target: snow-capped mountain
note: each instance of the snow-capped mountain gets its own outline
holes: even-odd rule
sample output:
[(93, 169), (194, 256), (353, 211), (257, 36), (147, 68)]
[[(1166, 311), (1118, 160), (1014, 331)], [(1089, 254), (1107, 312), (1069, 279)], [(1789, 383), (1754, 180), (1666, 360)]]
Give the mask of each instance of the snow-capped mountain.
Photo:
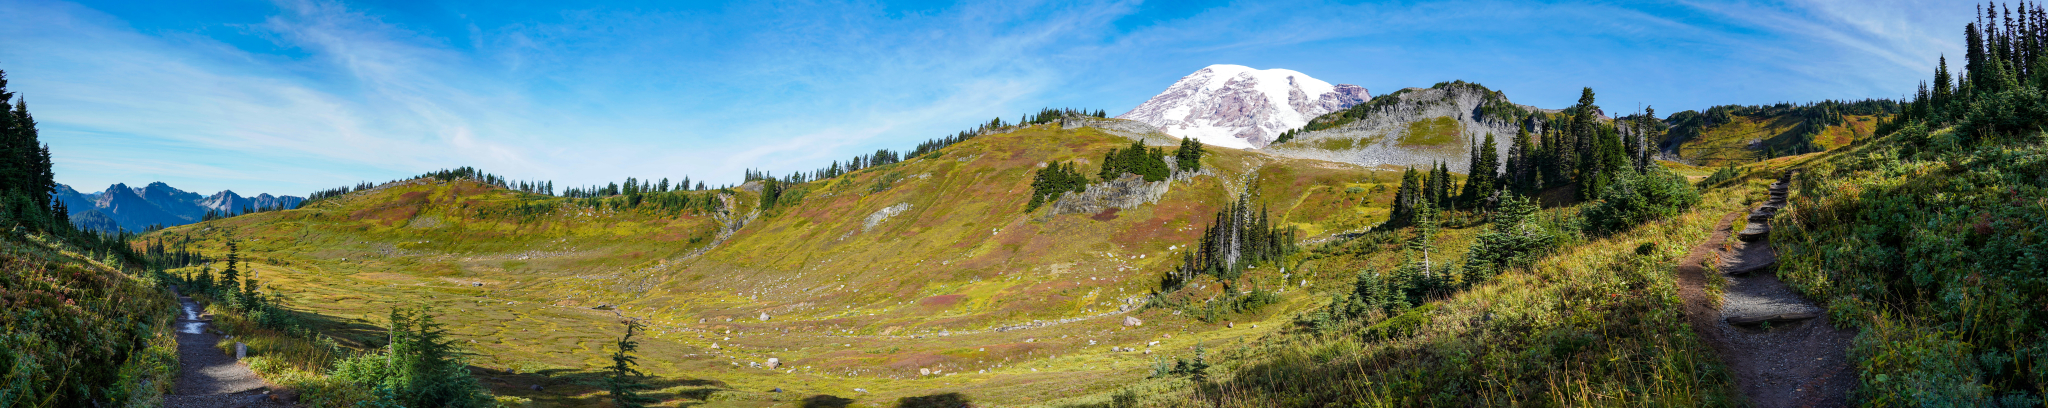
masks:
[(1367, 101), (1371, 97), (1366, 89), (1352, 85), (1334, 85), (1292, 70), (1280, 69), (1259, 70), (1239, 65), (1218, 64), (1209, 66), (1184, 77), (1161, 93), (1118, 118), (1138, 121), (1157, 127), (1167, 134), (1183, 138), (1194, 137), (1207, 144), (1235, 148), (1264, 147), (1282, 132), (1304, 126), (1310, 119)]

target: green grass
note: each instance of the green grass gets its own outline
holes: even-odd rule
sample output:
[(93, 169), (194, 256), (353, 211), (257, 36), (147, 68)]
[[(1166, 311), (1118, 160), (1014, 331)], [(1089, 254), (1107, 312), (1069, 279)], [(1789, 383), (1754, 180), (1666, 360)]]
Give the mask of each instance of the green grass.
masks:
[[(1695, 243), (1703, 241), (1722, 214), (1743, 208), (1764, 182), (1758, 179), (1745, 185), (1707, 191), (1703, 203), (1678, 217), (1649, 223), (1606, 238), (1566, 242), (1562, 249), (1527, 268), (1512, 271), (1402, 314), (1347, 322), (1320, 331), (1304, 327), (1263, 334), (1248, 341), (1210, 344), (1213, 383), (1199, 385), (1178, 377), (1150, 379), (1127, 386), (1145, 406), (1700, 406), (1740, 406), (1732, 381), (1709, 349), (1694, 335), (1682, 316), (1673, 263)], [(1291, 271), (1311, 282), (1304, 290), (1325, 301), (1333, 293), (1349, 291), (1352, 277), (1362, 270), (1389, 271), (1404, 260), (1398, 243), (1362, 238), (1317, 249)], [(1439, 262), (1450, 265), (1483, 226), (1453, 213), (1438, 239)], [(1549, 209), (1537, 217), (1570, 226), (1577, 208)], [(1116, 390), (1070, 400), (1075, 404), (1108, 404)], [(1290, 306), (1293, 313), (1314, 315), (1320, 301)], [(1643, 242), (1659, 242), (1647, 256), (1635, 253)]]
[[(1733, 115), (1730, 122), (1706, 128), (1700, 136), (1683, 142), (1678, 149), (1679, 156), (1703, 167), (1716, 167), (1754, 162), (1764, 158), (1769, 149), (1783, 150), (1808, 142), (1800, 131), (1801, 120), (1792, 114), (1772, 117), (1757, 117)], [(1873, 116), (1844, 116), (1845, 124), (1825, 128), (1810, 141), (1815, 145), (1830, 150), (1844, 147), (1855, 141), (1871, 138), (1878, 118)], [(1752, 140), (1757, 142), (1756, 148), (1752, 148)]]
[(1358, 144), (1359, 139), (1343, 138), (1332, 138), (1317, 141), (1315, 146), (1320, 149), (1327, 150), (1347, 150), (1351, 149)]
[(1464, 125), (1457, 120), (1447, 116), (1442, 116), (1436, 118), (1417, 121), (1408, 123), (1406, 131), (1397, 140), (1402, 146), (1417, 146), (1444, 147), (1464, 140)]
[[(407, 185), (325, 201), (299, 210), (262, 213), (168, 229), (157, 234), (193, 237), (211, 250), (234, 238), (263, 280), (285, 294), (291, 308), (319, 318), (322, 331), (355, 348), (380, 345), (382, 317), (391, 307), (431, 303), (465, 346), (478, 353), (473, 362), (495, 392), (547, 406), (596, 406), (596, 390), (587, 384), (619, 330), (613, 311), (593, 309), (608, 304), (621, 314), (651, 320), (641, 354), (669, 404), (782, 405), (821, 394), (854, 399), (858, 404), (885, 405), (900, 398), (954, 392), (979, 403), (1027, 405), (1111, 389), (1149, 374), (1150, 355), (1110, 351), (1111, 346), (1173, 350), (1255, 336), (1280, 326), (1285, 317), (1270, 312), (1228, 317), (1240, 323), (1278, 319), (1254, 329), (1198, 321), (1163, 310), (1137, 311), (1145, 326), (1125, 328), (1115, 311), (1149, 292), (1247, 174), (1257, 174), (1260, 197), (1279, 219), (1317, 231), (1337, 231), (1380, 221), (1387, 193), (1347, 194), (1343, 189), (1388, 174), (1226, 150), (1211, 151), (1204, 165), (1221, 175), (1177, 182), (1160, 203), (1125, 210), (1106, 222), (1081, 214), (1047, 217), (1021, 212), (1037, 163), (1088, 160), (1129, 141), (1090, 129), (1064, 130), (1043, 126), (953, 145), (943, 156), (907, 161), (805, 185), (801, 202), (770, 208), (709, 252), (721, 217), (699, 211), (655, 211), (526, 196), (464, 182)], [(868, 229), (862, 222), (871, 213), (903, 202), (912, 208)], [(756, 212), (754, 193), (737, 190), (735, 217)], [(747, 366), (771, 356), (790, 364), (777, 372)], [(1078, 318), (1069, 323), (998, 332), (992, 328)], [(1277, 311), (1312, 300), (1291, 290)]]

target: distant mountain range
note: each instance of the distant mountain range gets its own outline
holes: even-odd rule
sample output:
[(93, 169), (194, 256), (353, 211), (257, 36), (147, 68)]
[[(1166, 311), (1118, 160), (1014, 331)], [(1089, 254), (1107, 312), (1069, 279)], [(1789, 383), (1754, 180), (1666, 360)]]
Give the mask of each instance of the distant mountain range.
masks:
[(245, 197), (228, 190), (205, 196), (173, 188), (162, 182), (154, 182), (138, 190), (123, 184), (115, 184), (100, 192), (81, 193), (67, 185), (59, 184), (53, 196), (65, 205), (73, 222), (83, 228), (110, 232), (116, 228), (133, 232), (145, 231), (151, 225), (173, 226), (201, 222), (209, 211), (224, 215), (240, 214), (261, 209), (276, 208), (294, 209), (304, 201), (302, 197), (261, 194), (254, 197)]
[(1236, 148), (1264, 148), (1283, 132), (1299, 128), (1318, 116), (1350, 107), (1372, 99), (1366, 88), (1343, 84), (1334, 85), (1292, 70), (1280, 69), (1259, 70), (1239, 65), (1218, 64), (1209, 66), (1183, 77), (1160, 94), (1117, 118), (1147, 123), (1170, 135), (1183, 138), (1194, 137), (1206, 144)]

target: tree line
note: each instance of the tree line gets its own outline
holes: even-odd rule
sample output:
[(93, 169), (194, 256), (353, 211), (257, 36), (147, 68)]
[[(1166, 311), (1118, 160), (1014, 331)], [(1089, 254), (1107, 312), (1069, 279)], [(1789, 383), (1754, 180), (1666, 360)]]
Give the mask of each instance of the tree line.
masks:
[(0, 69), (0, 228), (14, 229), (14, 234), (24, 236), (31, 232), (44, 233), (97, 259), (117, 260), (108, 264), (139, 263), (142, 259), (126, 242), (135, 235), (125, 231), (104, 232), (78, 228), (69, 217), (69, 210), (53, 195), (56, 190), (49, 146), (41, 141), (37, 123), (26, 106), (26, 98), (7, 90), (6, 72)]
[(1212, 221), (1192, 248), (1182, 254), (1182, 263), (1162, 280), (1162, 289), (1168, 293), (1203, 275), (1213, 276), (1220, 281), (1230, 281), (1239, 278), (1245, 269), (1261, 265), (1276, 264), (1297, 249), (1295, 242), (1297, 232), (1294, 228), (1278, 226), (1272, 223), (1269, 211), (1262, 206), (1253, 208), (1250, 194), (1241, 193), (1234, 202), (1227, 203), (1214, 214)]
[[(2048, 11), (2039, 3), (2021, 2), (2016, 12), (2012, 6), (1995, 3), (1979, 6), (1977, 20), (1964, 26), (1965, 53), (1962, 72), (1952, 73), (1945, 56), (1939, 58), (1931, 83), (1923, 81), (1910, 102), (1905, 103), (1900, 113), (1878, 126), (1878, 134), (1885, 134), (1904, 130), (1914, 136), (1907, 141), (1917, 145), (1938, 144), (1964, 146), (2009, 139), (2048, 126), (2048, 72)], [(1927, 138), (1931, 130), (1954, 125), (1961, 129), (1953, 140), (1935, 140)]]
[[(857, 155), (845, 161), (835, 161), (824, 167), (808, 172), (795, 172), (778, 177), (769, 172), (750, 168), (743, 170), (743, 182), (773, 181), (784, 185), (774, 187), (777, 192), (786, 191), (790, 185), (833, 178), (868, 168), (897, 163), (934, 153), (946, 147), (998, 130), (1022, 125), (1049, 123), (1063, 118), (1079, 116), (1106, 117), (1106, 111), (1099, 110), (1059, 109), (1046, 108), (1035, 114), (1024, 115), (1017, 123), (1007, 123), (999, 117), (972, 129), (925, 141), (906, 151), (879, 149), (872, 153)], [(513, 180), (468, 166), (434, 171), (407, 179), (429, 178), (441, 181), (469, 180), (510, 190), (539, 195), (584, 199), (684, 191), (699, 191), (730, 188), (731, 186), (710, 186), (702, 180), (694, 181), (686, 175), (673, 185), (667, 177), (657, 181), (628, 178), (622, 183), (563, 188), (559, 192), (552, 181), (538, 180)], [(316, 191), (308, 195), (308, 203), (375, 188), (378, 184), (361, 182), (353, 186), (346, 186)], [(778, 196), (768, 201), (780, 201)], [(219, 214), (224, 217), (234, 214)]]

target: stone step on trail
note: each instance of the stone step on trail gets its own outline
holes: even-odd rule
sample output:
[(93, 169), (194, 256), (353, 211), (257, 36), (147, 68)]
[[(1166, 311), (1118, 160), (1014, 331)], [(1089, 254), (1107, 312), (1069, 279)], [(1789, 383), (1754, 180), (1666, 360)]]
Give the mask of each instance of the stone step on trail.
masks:
[(1751, 222), (1746, 225), (1744, 229), (1738, 232), (1738, 237), (1741, 241), (1748, 242), (1759, 242), (1768, 239), (1770, 228), (1767, 222)]
[(1818, 311), (1787, 311), (1775, 313), (1750, 315), (1728, 315), (1725, 319), (1729, 324), (1737, 326), (1761, 326), (1765, 324), (1780, 325), (1813, 319), (1819, 316)]
[(1738, 241), (1723, 252), (1720, 258), (1720, 270), (1723, 275), (1741, 276), (1759, 272), (1774, 272), (1778, 259), (1776, 251), (1767, 244), (1743, 242)]

